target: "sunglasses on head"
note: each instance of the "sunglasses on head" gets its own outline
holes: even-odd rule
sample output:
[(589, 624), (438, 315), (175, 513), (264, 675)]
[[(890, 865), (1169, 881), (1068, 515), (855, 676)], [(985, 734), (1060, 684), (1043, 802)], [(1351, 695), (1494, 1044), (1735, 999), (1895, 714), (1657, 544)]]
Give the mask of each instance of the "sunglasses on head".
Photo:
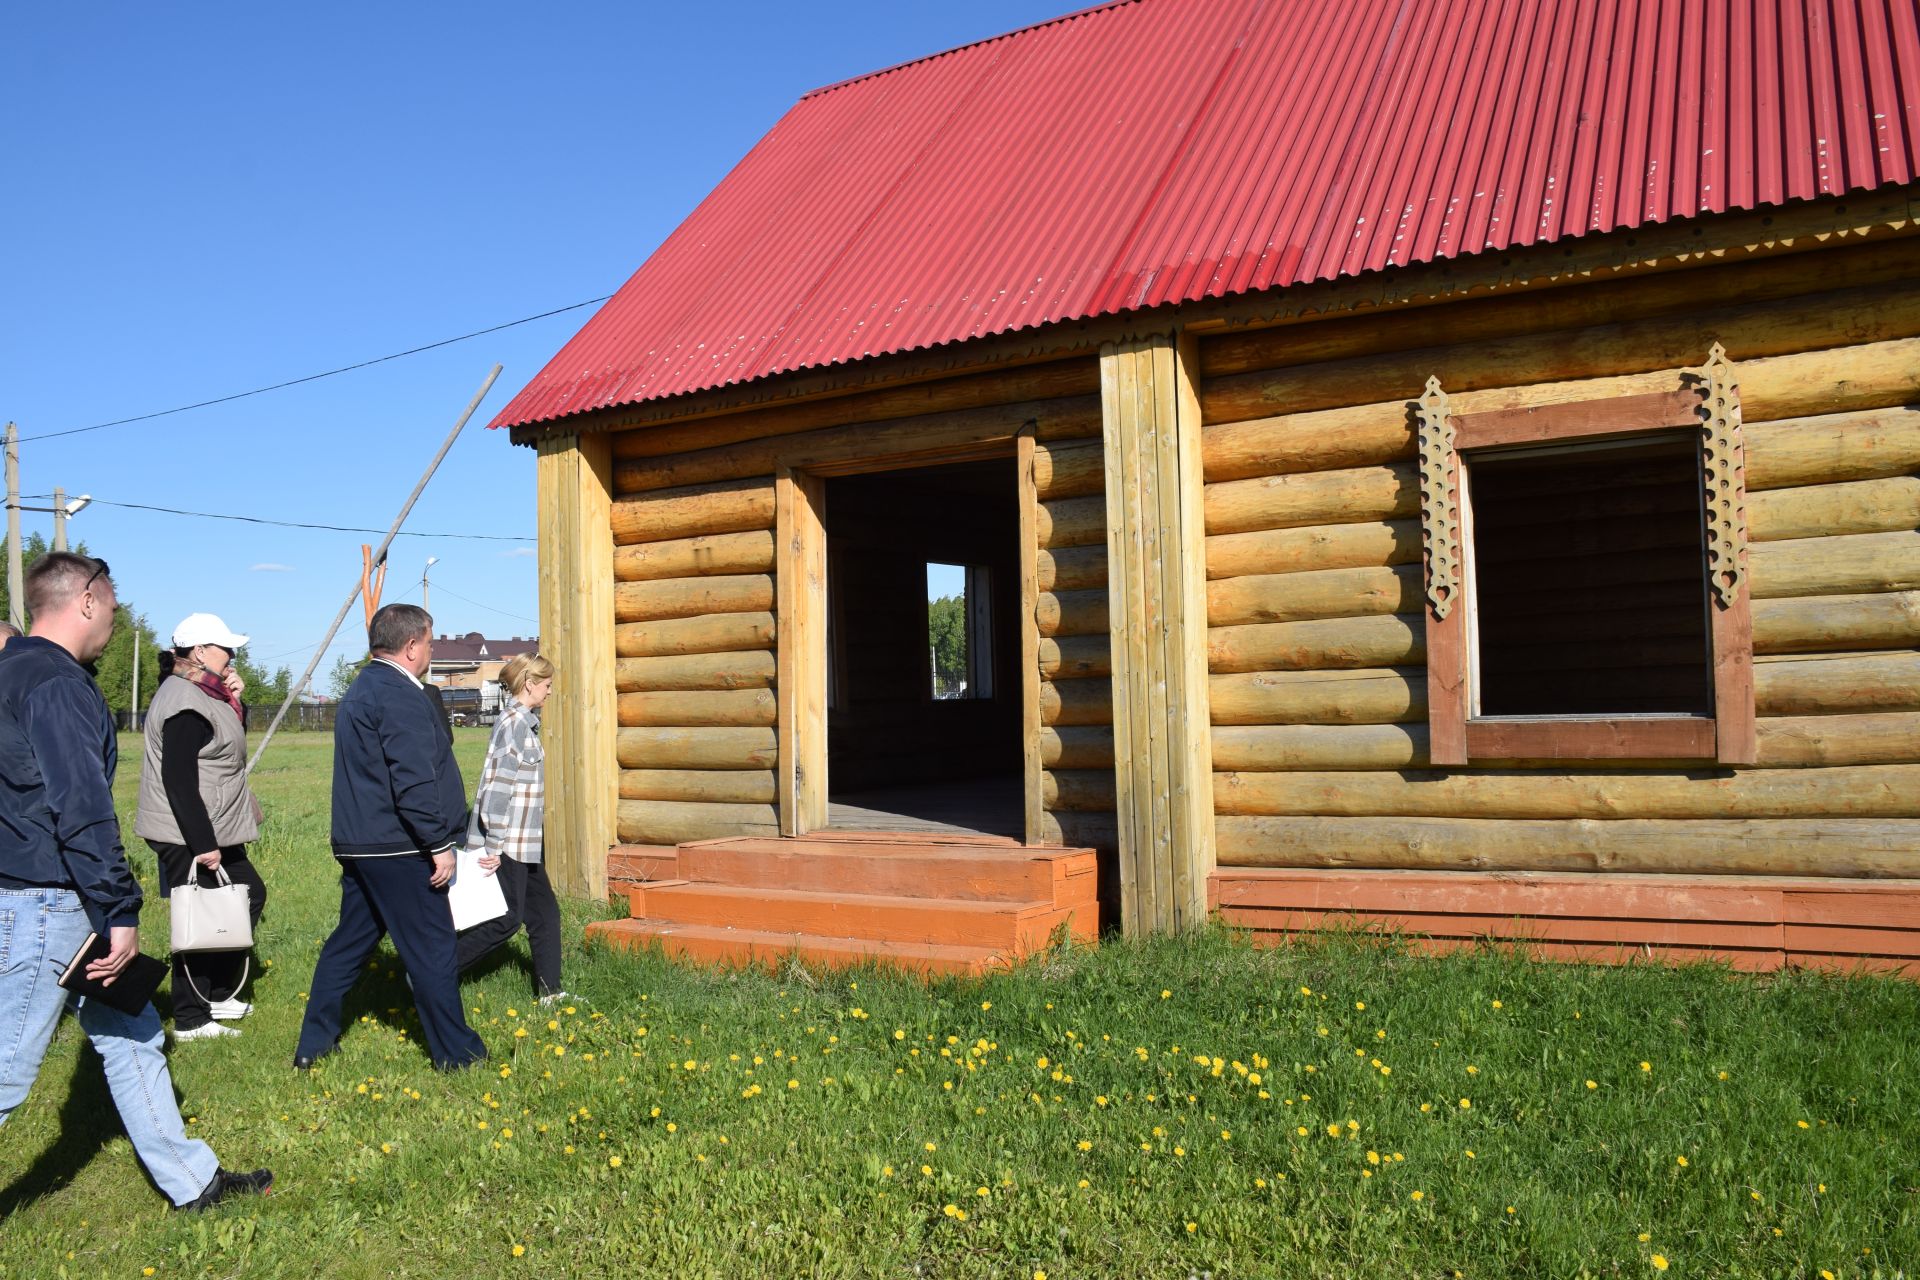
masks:
[(89, 577), (83, 585), (83, 592), (90, 589), (95, 581), (104, 577), (110, 579), (110, 569), (108, 563), (103, 560), (96, 560), (97, 568)]

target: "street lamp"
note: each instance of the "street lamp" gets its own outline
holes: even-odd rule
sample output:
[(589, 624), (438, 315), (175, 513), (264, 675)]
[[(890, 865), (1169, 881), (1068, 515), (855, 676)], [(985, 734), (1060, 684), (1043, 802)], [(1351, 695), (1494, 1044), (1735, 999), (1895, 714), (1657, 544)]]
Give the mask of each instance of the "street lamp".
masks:
[(423, 599), (423, 607), (430, 615), (430, 597), (429, 574), (431, 567), (438, 562), (438, 557), (430, 556), (426, 561), (422, 577)]
[(56, 488), (53, 493), (53, 505), (46, 507), (18, 504), (15, 510), (50, 513), (54, 516), (53, 550), (57, 552), (68, 551), (66, 528), (66, 518), (77, 514), (91, 503), (92, 497), (84, 494), (68, 501), (64, 488)]

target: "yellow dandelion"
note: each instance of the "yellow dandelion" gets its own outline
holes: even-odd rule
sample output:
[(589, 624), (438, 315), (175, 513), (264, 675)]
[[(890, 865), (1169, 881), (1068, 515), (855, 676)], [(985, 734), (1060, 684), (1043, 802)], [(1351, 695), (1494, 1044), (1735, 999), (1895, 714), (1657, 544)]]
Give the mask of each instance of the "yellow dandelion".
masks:
[(1077, 1149), (1083, 1152), (1092, 1150), (1092, 1142), (1082, 1139), (1077, 1144)]
[(1650, 1262), (1654, 1269), (1658, 1271), (1665, 1272), (1668, 1268), (1669, 1264), (1664, 1255), (1657, 1253), (1651, 1255)]
[(1589, 1090), (1597, 1090), (1598, 1087), (1597, 1082), (1591, 1079), (1587, 1079), (1585, 1082), (1585, 1087)]
[(1416, 1202), (1422, 1201), (1425, 1197), (1424, 1191), (1420, 1190), (1415, 1190), (1410, 1193), (1410, 1199)]
[(982, 1001), (980, 1007), (984, 1011), (990, 1010), (992, 1007), (992, 1001)]
[(905, 1033), (903, 1029), (896, 1028), (893, 1033), (893, 1038), (897, 1041), (901, 1041), (905, 1039)]
[(1459, 1104), (1460, 1109), (1471, 1109), (1471, 1102), (1469, 1098), (1463, 1097), (1459, 1100)]
[(1810, 1123), (1802, 1119), (1796, 1122), (1798, 1128), (1803, 1129), (1810, 1129)]
[(934, 1171), (930, 1165), (923, 1164), (920, 1168), (921, 1173), (925, 1176), (932, 1176)]
[(1652, 1069), (1651, 1063), (1644, 1060), (1639, 1063), (1640, 1069), (1644, 1072), (1650, 1073)]
[(620, 1156), (616, 1155), (609, 1158), (608, 1163), (610, 1168), (620, 1168), (624, 1162)]
[(894, 1168), (890, 1165), (885, 1165), (881, 1171), (882, 1177), (890, 1178), (894, 1176)]
[(1688, 1167), (1689, 1162), (1686, 1156), (1682, 1155), (1677, 1157), (1677, 1165), (1683, 1168)]
[(1086, 1189), (1090, 1187), (1090, 1180), (1083, 1178), (1078, 1181), (1077, 1185), (1079, 1189)]
[(523, 1244), (517, 1243), (513, 1245), (511, 1253), (513, 1257), (518, 1258), (525, 1255), (526, 1249)]
[(1422, 1103), (1419, 1108), (1422, 1113), (1430, 1113), (1432, 1109), (1432, 1103)]
[(1185, 1228), (1188, 1233), (1192, 1234), (1197, 1232), (1197, 1223), (1189, 1221), (1185, 1223)]
[(1501, 1000), (1496, 999), (1491, 1002), (1492, 1008), (1497, 1009), (1503, 1008), (1503, 1004)]

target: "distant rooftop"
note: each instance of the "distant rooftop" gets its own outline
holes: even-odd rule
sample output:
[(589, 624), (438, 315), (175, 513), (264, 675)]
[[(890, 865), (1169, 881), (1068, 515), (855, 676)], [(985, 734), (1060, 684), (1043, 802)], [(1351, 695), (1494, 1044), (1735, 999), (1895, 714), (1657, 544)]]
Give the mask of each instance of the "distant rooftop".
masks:
[(460, 636), (442, 635), (433, 638), (433, 661), (435, 665), (458, 662), (481, 662), (503, 660), (518, 654), (538, 652), (539, 639), (515, 636), (504, 639), (488, 639), (475, 630)]

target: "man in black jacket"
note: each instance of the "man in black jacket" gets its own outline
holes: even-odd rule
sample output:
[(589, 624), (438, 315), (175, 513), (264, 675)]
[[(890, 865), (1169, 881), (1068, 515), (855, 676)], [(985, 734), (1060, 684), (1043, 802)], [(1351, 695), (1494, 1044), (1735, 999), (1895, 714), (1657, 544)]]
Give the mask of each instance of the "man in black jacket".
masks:
[[(111, 712), (83, 664), (96, 661), (112, 636), (117, 595), (105, 561), (57, 551), (42, 558), (27, 575), (26, 598), (33, 617), (32, 635), (8, 638), (0, 655), (0, 840), (0, 1125), (28, 1094), (68, 997), (56, 980), (93, 933), (107, 937), (110, 951), (87, 967), (88, 976), (111, 986), (137, 954), (142, 893), (124, 857), (112, 793), (118, 743)], [(236, 1193), (266, 1192), (273, 1182), (269, 1170), (237, 1173), (220, 1168), (209, 1145), (186, 1134), (163, 1053), (163, 1028), (151, 1002), (132, 1015), (96, 999), (80, 998), (76, 1017), (98, 1052), (118, 1111), (142, 1165), (178, 1209), (202, 1210)]]
[(345, 999), (383, 935), (390, 934), (409, 979), (432, 1062), (447, 1071), (484, 1059), (488, 1051), (464, 1018), (455, 963), (456, 937), (445, 889), (453, 874), (456, 845), (464, 838), (467, 816), (466, 791), (450, 745), (421, 683), (431, 658), (431, 617), (420, 607), (395, 603), (378, 610), (369, 627), (370, 660), (336, 708), (331, 840), (342, 869), (340, 919), (318, 959), (293, 1065), (305, 1070), (334, 1049), (341, 1035)]

